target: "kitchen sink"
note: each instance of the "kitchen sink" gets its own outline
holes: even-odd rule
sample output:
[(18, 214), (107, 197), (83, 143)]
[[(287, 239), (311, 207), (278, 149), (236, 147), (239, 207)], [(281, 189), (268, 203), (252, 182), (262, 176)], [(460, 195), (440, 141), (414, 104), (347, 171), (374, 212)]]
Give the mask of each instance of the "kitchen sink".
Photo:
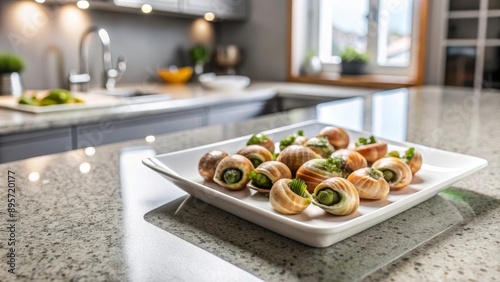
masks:
[(124, 99), (129, 101), (140, 102), (148, 102), (155, 101), (168, 100), (172, 98), (169, 94), (157, 92), (151, 92), (143, 91), (138, 89), (130, 88), (116, 88), (110, 90), (106, 89), (102, 89), (90, 90), (89, 93), (95, 94), (115, 97), (120, 99)]

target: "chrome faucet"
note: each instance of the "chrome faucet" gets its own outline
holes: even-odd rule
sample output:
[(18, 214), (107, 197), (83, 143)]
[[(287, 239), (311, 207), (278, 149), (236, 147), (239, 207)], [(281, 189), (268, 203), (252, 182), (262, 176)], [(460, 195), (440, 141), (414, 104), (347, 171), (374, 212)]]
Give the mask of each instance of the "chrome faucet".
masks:
[[(124, 56), (119, 56), (116, 70), (112, 65), (112, 60), (110, 40), (109, 36), (106, 30), (102, 28), (94, 26), (89, 28), (82, 36), (80, 42), (80, 74), (73, 70), (70, 71), (69, 79), (70, 85), (70, 90), (75, 91), (81, 91), (85, 92), (89, 90), (89, 83), (91, 79), (89, 72), (89, 46), (87, 38), (93, 33), (97, 34), (102, 44), (103, 65), (104, 69), (102, 84), (102, 88), (105, 88), (109, 90), (114, 89), (115, 85), (121, 78), (126, 69), (126, 62)], [(80, 89), (78, 89), (78, 85), (80, 85)]]

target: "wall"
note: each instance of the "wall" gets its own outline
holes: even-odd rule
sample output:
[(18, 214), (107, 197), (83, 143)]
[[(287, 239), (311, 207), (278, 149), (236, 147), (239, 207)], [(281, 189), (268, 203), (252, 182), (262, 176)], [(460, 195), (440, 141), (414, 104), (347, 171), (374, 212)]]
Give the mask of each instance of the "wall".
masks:
[(440, 79), (443, 74), (439, 72), (444, 68), (438, 67), (443, 64), (442, 56), (443, 48), (442, 50), (443, 26), (443, 19), (445, 12), (443, 8), (443, 1), (429, 1), (429, 7), (427, 27), (426, 57), (425, 76), (425, 84), (435, 85), (439, 84)]
[(241, 46), (244, 51), (245, 58), (240, 69), (240, 73), (249, 76), (255, 80), (270, 80), (281, 81), (287, 79), (287, 63), (288, 59), (287, 48), (288, 40), (287, 36), (288, 32), (287, 20), (288, 14), (288, 0), (252, 0), (249, 4), (249, 20), (245, 22), (222, 22), (217, 25), (218, 42), (225, 44), (235, 44)]
[[(140, 83), (149, 77), (148, 69), (153, 70), (158, 67), (173, 64), (188, 64), (186, 56), (179, 55), (179, 50), (192, 45), (191, 33), (194, 20), (186, 18), (175, 18), (167, 16), (144, 15), (93, 10), (80, 10), (73, 5), (50, 8), (46, 5), (40, 5), (33, 1), (1, 0), (0, 5), (0, 51), (11, 51), (17, 53), (26, 59), (27, 69), (23, 74), (24, 83), (26, 88), (35, 89), (43, 89), (67, 86), (67, 77), (71, 69), (77, 70), (79, 66), (79, 42), (81, 36), (86, 29), (92, 25), (96, 25), (104, 28), (108, 31), (110, 37), (114, 65), (119, 54), (127, 58), (128, 68), (120, 83)], [(96, 86), (100, 84), (102, 68), (101, 49), (99, 42), (94, 35), (91, 40), (91, 51), (90, 55), (93, 59), (92, 63), (91, 74), (96, 74), (92, 84)]]

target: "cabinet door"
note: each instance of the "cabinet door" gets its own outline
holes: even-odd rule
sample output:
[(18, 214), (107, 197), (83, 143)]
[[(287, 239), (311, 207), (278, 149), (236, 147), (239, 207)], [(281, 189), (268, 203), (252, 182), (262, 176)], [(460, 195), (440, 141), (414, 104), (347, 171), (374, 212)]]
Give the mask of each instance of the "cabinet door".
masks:
[(179, 0), (113, 0), (114, 4), (117, 6), (133, 8), (139, 8), (143, 5), (146, 4), (150, 4), (153, 8), (154, 10), (172, 12), (178, 12), (179, 10)]
[(265, 101), (249, 102), (226, 104), (217, 106), (213, 106), (209, 108), (208, 124), (220, 124), (228, 122), (235, 122), (244, 120), (256, 117), (265, 114), (271, 113), (274, 108), (273, 100), (269, 100)]
[(246, 12), (247, 0), (183, 0), (183, 4), (181, 4), (182, 10), (183, 13), (202, 16), (207, 12), (211, 12), (215, 14), (216, 18), (233, 19), (244, 19), (246, 16)]
[(0, 136), (0, 163), (18, 160), (33, 157), (72, 150), (72, 143), (71, 128), (62, 128), (60, 129), (50, 129), (32, 132), (22, 133)]
[(104, 121), (97, 124), (76, 127), (76, 143), (77, 148), (83, 148), (91, 146), (97, 146), (117, 142), (140, 138), (144, 138), (150, 135), (157, 135), (182, 130), (190, 129), (203, 126), (205, 114), (204, 110), (193, 110), (183, 112), (129, 119), (118, 121)]

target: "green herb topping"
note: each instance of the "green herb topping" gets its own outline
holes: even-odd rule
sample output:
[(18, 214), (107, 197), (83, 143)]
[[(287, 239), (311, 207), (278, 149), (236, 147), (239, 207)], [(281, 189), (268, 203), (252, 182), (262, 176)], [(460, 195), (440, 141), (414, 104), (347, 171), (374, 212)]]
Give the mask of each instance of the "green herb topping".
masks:
[(377, 142), (374, 136), (369, 136), (371, 137), (367, 138), (362, 137), (358, 139), (359, 140), (355, 142), (355, 146), (358, 147), (364, 145), (374, 144), (377, 143)]
[(242, 176), (242, 172), (240, 170), (233, 168), (232, 168), (225, 170), (223, 173), (223, 178), (225, 182), (229, 184), (233, 184), (237, 183), (241, 180)]
[(366, 170), (366, 174), (371, 177), (375, 179), (380, 179), (378, 178), (383, 177), (383, 173), (380, 171), (376, 169), (370, 168)]
[(258, 134), (255, 134), (248, 140), (247, 145), (261, 144), (264, 143), (270, 139), (265, 135), (261, 133), (256, 133)]
[(409, 149), (405, 151), (405, 155), (404, 158), (408, 161), (410, 161), (414, 156), (415, 152), (415, 148), (412, 147), (410, 148)]
[(329, 188), (325, 189), (323, 189), (319, 191), (316, 197), (317, 201), (322, 204), (324, 205), (331, 206), (340, 202), (340, 195), (335, 191)]
[(332, 153), (333, 151), (328, 139), (326, 136), (319, 136), (313, 139), (309, 139), (309, 142), (307, 142), (307, 146), (309, 147), (313, 147), (320, 148), (325, 155), (328, 155)]
[(384, 170), (383, 172), (383, 176), (385, 180), (389, 183), (393, 183), (396, 179), (395, 179), (397, 176), (393, 171), (389, 170)]
[(342, 173), (342, 171), (345, 167), (346, 163), (340, 156), (333, 156), (335, 157), (330, 157), (326, 159), (322, 165), (322, 168), (327, 171), (331, 173), (332, 172)]
[(255, 172), (255, 170), (252, 170), (250, 173), (250, 178), (256, 186), (267, 189), (269, 189), (271, 188), (273, 184), (271, 180), (265, 175), (264, 174)]
[(302, 197), (304, 197), (307, 187), (306, 183), (301, 179), (292, 179), (288, 184), (288, 185), (292, 191), (293, 192), (298, 195)]
[(283, 149), (293, 144), (293, 143), (298, 136), (304, 136), (303, 134), (303, 130), (299, 130), (298, 132), (290, 135), (284, 138), (280, 141), (280, 148)]
[(400, 156), (398, 152), (396, 151), (392, 151), (388, 153), (388, 156), (398, 158), (400, 158)]

